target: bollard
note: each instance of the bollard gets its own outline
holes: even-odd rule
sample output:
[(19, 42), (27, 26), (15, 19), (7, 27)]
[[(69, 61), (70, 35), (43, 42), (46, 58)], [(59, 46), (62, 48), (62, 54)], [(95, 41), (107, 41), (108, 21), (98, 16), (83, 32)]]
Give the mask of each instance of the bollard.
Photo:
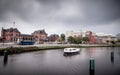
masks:
[(4, 52), (4, 62), (7, 62), (8, 58), (8, 51), (6, 49)]
[(114, 52), (112, 50), (111, 55), (111, 61), (114, 62)]
[(95, 69), (95, 67), (94, 58), (90, 58), (90, 71), (94, 71)]

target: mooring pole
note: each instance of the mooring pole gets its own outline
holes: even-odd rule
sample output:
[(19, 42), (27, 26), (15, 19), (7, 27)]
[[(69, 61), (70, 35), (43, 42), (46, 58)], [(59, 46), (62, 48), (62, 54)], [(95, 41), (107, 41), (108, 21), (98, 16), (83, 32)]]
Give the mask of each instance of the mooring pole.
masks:
[(4, 52), (4, 62), (7, 62), (8, 58), (8, 51), (6, 49)]
[(114, 62), (114, 52), (112, 50), (111, 55), (111, 61)]
[(89, 66), (90, 64), (89, 69), (89, 75), (94, 75), (95, 69), (95, 61), (93, 57), (91, 57), (90, 60)]
[(90, 64), (89, 62), (90, 66), (90, 71), (94, 71), (95, 69), (95, 65), (94, 58), (90, 58)]

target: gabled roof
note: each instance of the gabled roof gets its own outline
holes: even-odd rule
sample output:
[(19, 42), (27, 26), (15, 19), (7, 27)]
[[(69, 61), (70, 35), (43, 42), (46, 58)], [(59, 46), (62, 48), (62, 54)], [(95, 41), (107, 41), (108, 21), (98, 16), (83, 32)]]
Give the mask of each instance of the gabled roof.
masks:
[(32, 35), (26, 34), (20, 34), (20, 36), (27, 36), (32, 37)]
[(14, 32), (12, 31), (17, 32), (21, 32), (16, 28), (10, 28), (6, 29), (2, 28), (2, 31), (9, 32)]
[(47, 34), (44, 29), (42, 30), (38, 30), (33, 32), (33, 34), (46, 34), (47, 36)]

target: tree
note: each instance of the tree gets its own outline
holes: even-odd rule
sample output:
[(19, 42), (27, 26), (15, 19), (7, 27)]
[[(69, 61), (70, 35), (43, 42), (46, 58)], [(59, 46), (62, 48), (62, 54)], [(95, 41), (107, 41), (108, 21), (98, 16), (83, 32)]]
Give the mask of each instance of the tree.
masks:
[(74, 37), (70, 36), (69, 36), (67, 40), (68, 40), (68, 42), (72, 44), (72, 43), (76, 42), (75, 41)]
[(62, 40), (60, 36), (57, 40), (58, 42), (62, 42)]
[(61, 36), (60, 36), (63, 42), (64, 40), (65, 42), (65, 34), (61, 34)]
[(111, 42), (112, 44), (116, 44), (116, 42), (112, 40)]
[(75, 42), (73, 43), (78, 44), (82, 43), (82, 39), (79, 37), (75, 37)]
[(90, 41), (89, 38), (90, 37), (83, 37), (82, 40), (83, 41), (86, 43)]
[(82, 43), (81, 38), (79, 37), (74, 37), (70, 36), (69, 38), (68, 36), (68, 42), (72, 44), (78, 44)]
[(107, 44), (111, 41), (107, 40), (107, 42), (106, 40)]

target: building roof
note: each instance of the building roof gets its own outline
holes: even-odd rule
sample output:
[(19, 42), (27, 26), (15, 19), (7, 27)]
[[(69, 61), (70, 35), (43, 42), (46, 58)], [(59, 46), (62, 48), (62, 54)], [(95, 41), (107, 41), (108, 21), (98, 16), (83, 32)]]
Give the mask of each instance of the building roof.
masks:
[(6, 29), (2, 28), (2, 31), (10, 32), (14, 32), (12, 31), (17, 32), (21, 32), (16, 28), (10, 28)]
[(32, 37), (32, 35), (26, 34), (20, 34), (20, 36), (27, 36)]
[(38, 30), (33, 32), (33, 34), (46, 34), (47, 36), (47, 34), (44, 29), (42, 30)]

